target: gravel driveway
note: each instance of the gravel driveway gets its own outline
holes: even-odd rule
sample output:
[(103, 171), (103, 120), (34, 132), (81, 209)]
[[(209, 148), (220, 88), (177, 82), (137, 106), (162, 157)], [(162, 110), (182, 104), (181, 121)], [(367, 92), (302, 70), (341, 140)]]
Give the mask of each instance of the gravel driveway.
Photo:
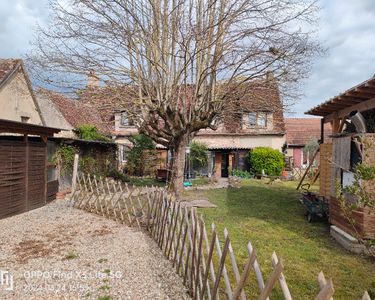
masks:
[(13, 278), (13, 291), (7, 291), (12, 287), (4, 282), (0, 286), (0, 299), (159, 299), (189, 299), (181, 280), (175, 273), (170, 263), (166, 260), (153, 240), (143, 233), (99, 216), (69, 207), (66, 201), (59, 200), (44, 207), (16, 216), (0, 220), (0, 272), (4, 280), (9, 273)]

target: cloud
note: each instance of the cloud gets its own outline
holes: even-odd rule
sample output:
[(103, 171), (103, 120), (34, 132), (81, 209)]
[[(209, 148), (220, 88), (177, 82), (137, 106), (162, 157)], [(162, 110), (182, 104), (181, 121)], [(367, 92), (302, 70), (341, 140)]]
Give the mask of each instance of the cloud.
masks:
[(306, 82), (304, 88), (305, 96), (295, 105), (293, 110), (302, 117), (305, 111), (335, 96), (357, 84), (373, 76), (375, 72), (375, 68), (373, 63), (375, 60), (375, 1), (371, 0), (361, 0), (357, 1), (347, 0), (321, 0), (321, 11), (320, 30), (319, 37), (324, 47), (328, 48), (328, 54), (315, 60), (311, 76)]
[[(300, 116), (310, 108), (321, 103), (355, 85), (371, 77), (375, 72), (373, 65), (375, 58), (375, 0), (319, 0), (322, 8), (320, 14), (320, 28), (319, 37), (324, 47), (328, 49), (328, 53), (323, 57), (315, 59), (313, 69), (310, 77), (303, 87), (305, 96), (291, 108)], [(0, 2), (0, 57), (21, 57), (30, 49), (30, 43), (34, 37), (34, 30), (37, 23), (45, 23), (48, 18), (48, 0), (9, 0)]]
[(8, 1), (1, 1), (0, 8), (0, 18), (1, 22), (0, 27), (0, 58), (15, 57), (19, 57), (25, 54), (30, 47), (30, 43), (33, 39), (34, 35), (34, 30), (37, 23), (44, 23), (44, 20), (47, 18), (48, 14), (47, 0), (12, 0)]

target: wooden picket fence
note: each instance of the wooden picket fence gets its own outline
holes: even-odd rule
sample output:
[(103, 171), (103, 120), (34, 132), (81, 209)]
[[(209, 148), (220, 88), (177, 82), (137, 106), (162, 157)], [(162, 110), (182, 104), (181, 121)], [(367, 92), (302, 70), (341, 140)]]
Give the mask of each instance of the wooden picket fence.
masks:
[[(78, 173), (76, 187), (71, 198), (75, 207), (107, 217), (130, 226), (135, 226), (146, 231), (155, 241), (163, 252), (166, 258), (172, 262), (173, 267), (182, 278), (184, 283), (193, 299), (219, 299), (220, 297), (230, 299), (248, 299), (249, 293), (257, 295), (257, 299), (270, 299), (272, 293), (276, 288), (286, 300), (293, 299), (283, 272), (284, 268), (281, 260), (274, 251), (271, 257), (272, 269), (266, 280), (258, 262), (256, 251), (250, 242), (247, 245), (247, 258), (241, 272), (233, 249), (228, 231), (224, 229), (224, 240), (220, 241), (218, 232), (214, 224), (207, 230), (203, 218), (197, 214), (196, 208), (184, 207), (170, 196), (165, 189), (158, 187), (145, 187), (139, 188), (118, 182)], [(331, 279), (327, 280), (321, 271), (317, 277), (320, 290), (315, 300), (331, 300), (335, 291)], [(367, 292), (364, 293), (362, 300), (371, 300)], [(250, 277), (255, 279), (255, 283), (248, 283)], [(254, 272), (255, 276), (250, 276), (250, 272)]]

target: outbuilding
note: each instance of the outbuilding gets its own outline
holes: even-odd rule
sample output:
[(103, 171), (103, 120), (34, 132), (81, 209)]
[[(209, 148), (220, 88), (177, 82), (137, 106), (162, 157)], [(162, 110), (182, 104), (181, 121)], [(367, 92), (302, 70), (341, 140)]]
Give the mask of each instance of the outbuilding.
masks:
[(60, 132), (60, 129), (8, 120), (0, 119), (0, 219), (6, 217), (21, 213), (43, 206), (49, 201), (53, 200), (58, 190), (58, 182), (54, 177), (48, 178), (48, 171), (49, 166), (48, 162), (47, 139), (55, 134)]

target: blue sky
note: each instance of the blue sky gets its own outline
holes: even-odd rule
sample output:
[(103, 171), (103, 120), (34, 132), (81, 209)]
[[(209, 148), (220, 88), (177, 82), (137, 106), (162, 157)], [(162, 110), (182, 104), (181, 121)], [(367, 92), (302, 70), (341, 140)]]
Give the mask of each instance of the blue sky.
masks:
[[(321, 11), (320, 15), (319, 38), (323, 46), (328, 49), (327, 54), (314, 60), (312, 74), (303, 86), (304, 96), (291, 109), (296, 112), (291, 116), (304, 116), (303, 113), (310, 108), (371, 77), (375, 74), (375, 0), (320, 0)], [(0, 0), (0, 57), (22, 57), (30, 47), (30, 42), (33, 38), (36, 23), (43, 24), (48, 15), (47, 0)]]

